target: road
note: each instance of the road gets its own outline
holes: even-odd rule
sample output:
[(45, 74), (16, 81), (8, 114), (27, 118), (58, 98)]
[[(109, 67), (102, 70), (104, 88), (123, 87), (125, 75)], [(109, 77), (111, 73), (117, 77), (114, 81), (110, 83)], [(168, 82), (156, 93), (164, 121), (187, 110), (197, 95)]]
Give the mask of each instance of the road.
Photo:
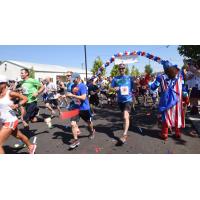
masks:
[[(132, 113), (131, 124), (128, 134), (129, 135), (127, 143), (122, 146), (115, 146), (118, 139), (122, 134), (122, 127), (123, 125), (120, 110), (116, 107), (106, 106), (103, 108), (97, 108), (97, 113), (94, 119), (94, 123), (96, 131), (96, 136), (94, 140), (89, 140), (87, 136), (89, 133), (86, 125), (82, 119), (79, 123), (81, 132), (80, 141), (80, 146), (73, 150), (69, 150), (69, 145), (72, 138), (70, 128), (65, 128), (65, 125), (69, 125), (69, 121), (61, 121), (58, 117), (52, 118), (53, 128), (49, 130), (44, 122), (32, 123), (30, 126), (30, 131), (25, 133), (27, 135), (32, 139), (37, 136), (37, 147), (36, 154), (193, 154), (200, 153), (200, 138), (190, 136), (189, 133), (193, 129), (189, 120), (186, 120), (186, 127), (183, 131), (182, 137), (179, 141), (169, 134), (169, 139), (165, 142), (159, 138), (160, 130), (157, 125), (157, 112), (142, 106), (136, 106), (136, 110)], [(4, 145), (5, 153), (12, 153), (23, 154), (27, 153), (26, 148), (18, 149), (11, 148), (18, 141), (13, 137), (11, 136)], [(40, 115), (43, 116), (47, 114), (47, 111), (40, 102)], [(24, 133), (21, 123), (19, 127)], [(151, 113), (148, 116), (147, 113)]]

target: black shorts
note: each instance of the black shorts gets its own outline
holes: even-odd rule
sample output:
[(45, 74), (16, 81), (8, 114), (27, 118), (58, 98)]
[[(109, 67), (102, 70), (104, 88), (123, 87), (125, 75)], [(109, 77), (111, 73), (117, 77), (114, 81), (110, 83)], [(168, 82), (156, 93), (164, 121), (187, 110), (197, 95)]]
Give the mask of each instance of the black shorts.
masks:
[(199, 90), (196, 88), (192, 88), (192, 90), (190, 96), (192, 98), (200, 98), (200, 90)]
[(119, 107), (121, 111), (122, 112), (126, 111), (125, 110), (129, 112), (130, 114), (132, 107), (132, 102), (123, 102), (125, 103), (118, 102)]
[(93, 105), (96, 105), (96, 107), (99, 103), (99, 98), (97, 94), (95, 95), (91, 95), (89, 99), (89, 103)]
[(32, 120), (38, 113), (39, 109), (37, 105), (37, 104), (36, 100), (35, 102), (27, 103), (25, 108), (26, 112), (25, 116), (23, 117), (24, 121), (28, 122)]
[(65, 95), (65, 90), (64, 89), (60, 89), (59, 91), (58, 89), (58, 93), (61, 95)]
[(71, 117), (71, 121), (76, 121), (77, 123), (80, 119), (81, 118), (86, 122), (91, 122), (92, 120), (92, 118), (90, 110), (80, 110), (80, 111), (79, 115), (72, 118)]
[(49, 99), (45, 100), (45, 103), (48, 103), (57, 107), (58, 105), (58, 100), (56, 99)]

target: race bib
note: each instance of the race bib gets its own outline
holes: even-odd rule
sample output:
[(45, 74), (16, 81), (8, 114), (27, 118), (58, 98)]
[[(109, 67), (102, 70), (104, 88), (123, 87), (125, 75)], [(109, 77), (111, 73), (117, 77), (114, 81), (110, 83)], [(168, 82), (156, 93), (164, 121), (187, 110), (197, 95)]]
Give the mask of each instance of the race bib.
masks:
[(121, 86), (120, 89), (121, 95), (128, 95), (129, 93), (129, 91), (128, 86)]

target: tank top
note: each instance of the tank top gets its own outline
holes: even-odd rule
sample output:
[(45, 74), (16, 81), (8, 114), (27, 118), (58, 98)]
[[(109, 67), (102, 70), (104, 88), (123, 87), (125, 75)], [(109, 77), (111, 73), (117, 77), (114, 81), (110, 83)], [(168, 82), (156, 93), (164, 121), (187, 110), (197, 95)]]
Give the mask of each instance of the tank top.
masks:
[(17, 120), (16, 114), (15, 114), (14, 110), (11, 109), (10, 105), (14, 104), (13, 103), (12, 99), (11, 101), (9, 95), (10, 94), (10, 90), (7, 90), (6, 95), (2, 98), (0, 98), (0, 122), (4, 123), (7, 122), (13, 122)]

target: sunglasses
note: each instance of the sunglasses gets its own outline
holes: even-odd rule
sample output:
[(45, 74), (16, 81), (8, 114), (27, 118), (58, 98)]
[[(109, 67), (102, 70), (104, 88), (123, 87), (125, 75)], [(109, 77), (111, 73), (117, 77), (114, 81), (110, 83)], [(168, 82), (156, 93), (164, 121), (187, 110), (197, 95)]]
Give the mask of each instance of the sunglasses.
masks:
[(70, 77), (72, 75), (67, 75), (65, 76)]
[(119, 68), (119, 70), (124, 70), (126, 68)]

